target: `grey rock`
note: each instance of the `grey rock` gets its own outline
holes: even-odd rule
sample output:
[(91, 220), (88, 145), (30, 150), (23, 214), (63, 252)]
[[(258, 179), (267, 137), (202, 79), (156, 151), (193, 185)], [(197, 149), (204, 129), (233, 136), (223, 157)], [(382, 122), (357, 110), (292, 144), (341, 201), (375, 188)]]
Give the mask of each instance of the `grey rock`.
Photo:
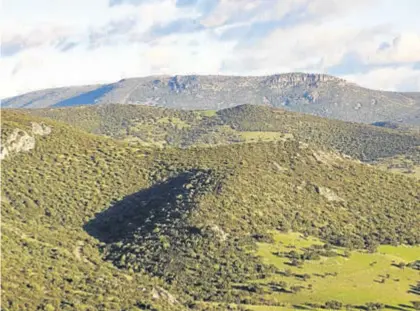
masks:
[(276, 107), (283, 107), (288, 110), (312, 114), (320, 116), (348, 121), (367, 123), (390, 121), (402, 124), (420, 125), (420, 93), (389, 92), (367, 89), (333, 76), (322, 74), (289, 73), (267, 76), (201, 76), (197, 75), (155, 76), (126, 79), (108, 85), (84, 86), (52, 89), (33, 92), (2, 100), (2, 107), (11, 108), (34, 108), (117, 103), (126, 104), (139, 104), (171, 108), (188, 109), (218, 110), (244, 104), (265, 105)]
[(15, 154), (22, 152), (27, 152), (35, 148), (35, 138), (29, 135), (26, 131), (16, 128), (7, 138), (5, 143), (2, 143), (0, 150), (0, 160), (4, 160), (7, 157), (13, 156)]
[(32, 122), (32, 132), (34, 135), (38, 135), (43, 136), (48, 135), (50, 134), (52, 130), (51, 127), (46, 125), (42, 123), (41, 124), (34, 122)]
[(17, 128), (15, 128), (12, 132), (0, 146), (0, 160), (3, 160), (7, 157), (13, 156), (19, 153), (23, 152), (27, 152), (35, 148), (36, 142), (35, 135), (44, 136), (49, 135), (52, 131), (51, 127), (43, 123), (32, 122), (32, 136), (27, 131)]

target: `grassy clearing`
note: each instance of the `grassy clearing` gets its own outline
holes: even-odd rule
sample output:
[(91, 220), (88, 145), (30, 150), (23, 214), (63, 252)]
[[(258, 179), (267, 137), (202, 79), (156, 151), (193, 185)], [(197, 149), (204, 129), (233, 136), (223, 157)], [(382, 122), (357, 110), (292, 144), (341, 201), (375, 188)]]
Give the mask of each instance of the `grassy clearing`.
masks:
[(179, 118), (175, 117), (163, 117), (157, 121), (157, 123), (162, 124), (171, 124), (176, 127), (179, 128), (189, 128), (192, 126)]
[(242, 132), (239, 132), (241, 137), (247, 142), (257, 141), (261, 140), (262, 141), (270, 141), (283, 140), (292, 139), (294, 135), (288, 134), (284, 134), (280, 132), (271, 132), (251, 131), (246, 131)]
[(377, 167), (385, 171), (404, 175), (420, 179), (420, 166), (415, 159), (411, 159), (406, 156), (398, 156), (382, 159), (376, 163)]
[(420, 247), (404, 246), (406, 245), (400, 246), (382, 245), (378, 247), (378, 252), (385, 255), (393, 256), (397, 257), (402, 261), (407, 262), (411, 262), (420, 259)]
[[(289, 287), (296, 286), (304, 287), (300, 292), (292, 294), (274, 293), (269, 295), (270, 299), (278, 303), (284, 302), (292, 304), (317, 303), (321, 304), (331, 300), (337, 300), (344, 304), (361, 305), (371, 302), (379, 302), (386, 305), (397, 306), (403, 304), (410, 305), (411, 301), (418, 299), (415, 294), (409, 293), (410, 285), (414, 285), (419, 278), (419, 272), (409, 268), (401, 269), (393, 265), (393, 263), (408, 262), (418, 259), (420, 254), (420, 247), (396, 246), (380, 246), (377, 253), (371, 253), (356, 251), (352, 251), (349, 258), (344, 256), (328, 257), (321, 257), (321, 260), (308, 260), (300, 267), (291, 267), (289, 258), (279, 257), (273, 253), (280, 251), (289, 251), (295, 248), (298, 252), (314, 244), (323, 244), (318, 239), (310, 237), (306, 238), (296, 233), (290, 234), (275, 234), (275, 243), (259, 243), (258, 253), (266, 263), (272, 264), (281, 271), (288, 271), (291, 276), (277, 275), (262, 282), (265, 284), (282, 281), (287, 283)], [(311, 278), (305, 281), (295, 276), (309, 274)], [(271, 310), (265, 307), (253, 307), (252, 310)], [(341, 253), (343, 249), (333, 248)], [(273, 308), (273, 310), (284, 310), (281, 308), (277, 309)]]
[(218, 110), (207, 110), (203, 111), (197, 111), (201, 116), (210, 117), (212, 117), (216, 115), (217, 111)]

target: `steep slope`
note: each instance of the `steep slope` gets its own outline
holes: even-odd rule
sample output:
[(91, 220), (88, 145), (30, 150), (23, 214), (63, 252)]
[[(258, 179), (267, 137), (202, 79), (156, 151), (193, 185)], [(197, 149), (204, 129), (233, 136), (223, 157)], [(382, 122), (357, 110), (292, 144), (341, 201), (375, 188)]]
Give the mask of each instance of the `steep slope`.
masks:
[(2, 107), (16, 108), (67, 107), (65, 106), (119, 103), (124, 104), (129, 103), (185, 109), (221, 109), (243, 104), (267, 105), (275, 107), (283, 107), (288, 110), (304, 112), (335, 119), (367, 123), (390, 121), (411, 124), (419, 124), (420, 108), (419, 96), (415, 93), (408, 93), (386, 92), (366, 89), (332, 76), (320, 74), (289, 73), (268, 76), (254, 77), (226, 76), (155, 76), (140, 78), (125, 79), (108, 85), (100, 85), (95, 88), (89, 87), (85, 92), (81, 92), (82, 87), (57, 89), (34, 92), (3, 100)]
[[(192, 308), (208, 310), (227, 310), (226, 303), (245, 304), (265, 303), (271, 296), (247, 285), (281, 273), (276, 267), (265, 264), (257, 251), (257, 242), (271, 241), (271, 232), (291, 230), (318, 237), (336, 246), (374, 250), (380, 244), (420, 244), (419, 183), (412, 179), (383, 172), (324, 150), (313, 149), (297, 141), (281, 141), (226, 145), (209, 148), (161, 149), (133, 146), (88, 134), (58, 123), (19, 112), (2, 111), (2, 135), (7, 138), (17, 127), (36, 139), (34, 148), (9, 153), (2, 162), (2, 300), (5, 310), (155, 310)], [(51, 130), (50, 134), (34, 136), (34, 123)], [(225, 305), (207, 305), (202, 302), (217, 302)]]
[(330, 120), (323, 118), (267, 107), (248, 105), (243, 105), (217, 111), (183, 111), (153, 107), (145, 107), (137, 105), (99, 105), (97, 106), (68, 108), (58, 109), (41, 109), (29, 110), (30, 113), (62, 121), (94, 133), (144, 144), (167, 145), (181, 147), (200, 145), (228, 144), (238, 142), (250, 142), (260, 140), (278, 140), (293, 139), (315, 145), (321, 148), (330, 148), (363, 161), (371, 161), (401, 154), (419, 154), (420, 137), (418, 133), (405, 132), (374, 126)]

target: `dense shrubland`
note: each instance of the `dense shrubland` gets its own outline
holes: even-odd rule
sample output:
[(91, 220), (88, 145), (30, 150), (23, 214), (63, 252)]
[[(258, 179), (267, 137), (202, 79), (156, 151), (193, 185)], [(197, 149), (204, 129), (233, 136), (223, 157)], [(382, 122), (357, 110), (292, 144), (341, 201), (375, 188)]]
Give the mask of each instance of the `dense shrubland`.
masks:
[[(271, 241), (271, 232), (291, 230), (318, 237), (333, 245), (374, 251), (379, 244), (420, 244), (419, 183), (412, 179), (383, 172), (324, 150), (317, 150), (295, 140), (226, 145), (209, 148), (192, 147), (187, 149), (170, 148), (162, 149), (128, 144), (92, 135), (52, 121), (40, 120), (52, 126), (52, 134), (36, 138), (35, 149), (10, 156), (2, 162), (2, 297), (5, 310), (162, 310), (199, 308), (202, 301), (242, 304), (267, 304), (258, 285), (244, 291), (242, 285), (264, 279), (277, 272), (275, 267), (264, 264), (256, 254), (257, 241)], [(12, 128), (29, 128), (32, 120), (38, 119), (27, 114), (4, 110), (2, 117), (2, 134), (6, 137)]]
[[(404, 154), (417, 159), (417, 164), (420, 152), (416, 146), (420, 146), (420, 134), (406, 132), (369, 125), (338, 121), (262, 106), (244, 105), (222, 110), (217, 112), (201, 111), (182, 111), (137, 105), (101, 105), (99, 106), (79, 107), (68, 109), (50, 109), (30, 110), (31, 113), (63, 121), (94, 133), (142, 143), (183, 147), (198, 145), (211, 145), (250, 141), (248, 133), (259, 132), (266, 136), (270, 140), (276, 140), (291, 137), (296, 140), (309, 143), (320, 148), (330, 148), (363, 161), (371, 161), (400, 154)], [(274, 132), (282, 135), (270, 135)]]

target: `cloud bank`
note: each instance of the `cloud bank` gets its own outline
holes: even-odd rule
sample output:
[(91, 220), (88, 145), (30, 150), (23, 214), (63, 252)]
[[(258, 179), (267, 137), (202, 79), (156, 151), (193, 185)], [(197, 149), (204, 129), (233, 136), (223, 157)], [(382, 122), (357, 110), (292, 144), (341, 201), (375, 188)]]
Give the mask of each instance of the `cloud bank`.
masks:
[(3, 2), (1, 21), (2, 40), (0, 65), (1, 77), (0, 97), (7, 97), (38, 89), (71, 85), (106, 83), (129, 77), (159, 74), (192, 74), (259, 75), (294, 71), (327, 73), (339, 76), (366, 87), (396, 91), (420, 91), (420, 26), (417, 15), (420, 10), (420, 2), (416, 0), (356, 0), (352, 1), (330, 0), (87, 0), (38, 0), (36, 7), (31, 0), (14, 0)]

